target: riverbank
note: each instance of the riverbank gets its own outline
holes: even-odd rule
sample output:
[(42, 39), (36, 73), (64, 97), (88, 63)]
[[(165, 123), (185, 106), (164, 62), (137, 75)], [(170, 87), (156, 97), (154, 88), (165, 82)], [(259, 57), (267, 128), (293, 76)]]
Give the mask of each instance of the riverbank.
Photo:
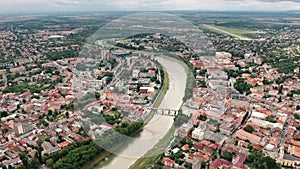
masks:
[[(84, 169), (100, 168), (106, 165), (113, 160), (116, 155), (106, 151), (102, 153), (92, 161), (81, 168)], [(161, 103), (163, 100), (169, 88), (169, 76), (165, 69), (163, 69), (164, 75), (163, 84), (161, 89), (153, 105), (153, 107), (158, 108)], [(147, 118), (145, 119), (144, 124), (145, 125), (152, 119), (155, 114), (155, 111), (151, 111)], [(126, 144), (125, 144), (119, 149), (123, 149), (126, 148)], [(135, 134), (138, 135), (139, 135), (139, 133)]]
[[(166, 68), (163, 68), (164, 76), (163, 84), (161, 89), (156, 99), (155, 98), (155, 103), (153, 104), (153, 108), (158, 108), (162, 102), (169, 88), (169, 76), (166, 70), (164, 69)], [(144, 121), (144, 126), (148, 124), (151, 120), (155, 114), (155, 111), (153, 110), (152, 109), (149, 115), (148, 115)]]
[(82, 168), (83, 169), (91, 169), (97, 165), (97, 164), (102, 162), (103, 161), (111, 155), (113, 155), (109, 152), (105, 152), (107, 151), (100, 153), (95, 159), (90, 162), (85, 164)]
[(142, 169), (150, 167), (156, 161), (162, 156), (162, 154), (161, 152), (163, 151), (168, 147), (171, 140), (169, 139), (173, 136), (176, 129), (176, 128), (173, 124), (171, 128), (168, 132), (164, 137), (164, 138), (160, 140), (157, 144), (144, 155), (145, 157), (140, 158), (132, 165), (131, 165), (129, 169)]
[[(163, 149), (167, 148), (168, 145), (171, 140), (169, 139), (173, 136), (176, 129), (174, 125), (172, 125), (172, 127), (168, 132), (163, 139), (162, 139), (152, 148), (144, 155), (145, 156), (140, 158), (132, 165), (131, 165), (129, 169), (142, 169), (150, 167), (154, 163), (162, 156), (162, 153), (159, 153), (158, 148), (158, 147)], [(188, 79), (192, 77), (193, 75), (190, 69), (183, 61), (171, 56), (162, 56), (164, 57), (168, 57), (168, 59), (172, 60), (180, 64), (184, 69), (186, 74), (187, 74), (187, 78), (186, 85), (190, 85)], [(185, 92), (185, 96), (190, 91), (186, 91), (190, 88), (188, 87), (187, 86)]]
[[(139, 137), (129, 144), (124, 150), (119, 153), (117, 157), (113, 158), (111, 162), (106, 166), (102, 168), (106, 169), (125, 168), (129, 168), (135, 161), (141, 157), (156, 144), (166, 135), (171, 128), (174, 121), (173, 117), (169, 116), (164, 116), (155, 114), (151, 120), (144, 128)], [(159, 57), (158, 60), (166, 69), (169, 75), (169, 89), (166, 93), (165, 97), (163, 98), (162, 102), (159, 106), (159, 108), (168, 109), (179, 109), (182, 103), (182, 97), (183, 99), (186, 83), (185, 85), (187, 76), (183, 67), (178, 63), (173, 60), (167, 58)], [(95, 168), (101, 168), (96, 166)]]

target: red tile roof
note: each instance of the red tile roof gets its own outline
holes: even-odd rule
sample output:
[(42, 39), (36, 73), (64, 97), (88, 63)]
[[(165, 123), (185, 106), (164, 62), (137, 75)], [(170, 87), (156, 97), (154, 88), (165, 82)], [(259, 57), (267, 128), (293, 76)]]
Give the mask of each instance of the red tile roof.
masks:
[(169, 163), (170, 164), (175, 164), (175, 161), (169, 158), (165, 158), (164, 161), (165, 162)]
[(70, 144), (68, 141), (64, 141), (64, 142), (58, 144), (59, 147), (62, 148), (68, 147)]
[(226, 167), (230, 167), (231, 163), (230, 162), (223, 159), (218, 158), (214, 160), (210, 165), (210, 167), (217, 168), (221, 168), (222, 166)]

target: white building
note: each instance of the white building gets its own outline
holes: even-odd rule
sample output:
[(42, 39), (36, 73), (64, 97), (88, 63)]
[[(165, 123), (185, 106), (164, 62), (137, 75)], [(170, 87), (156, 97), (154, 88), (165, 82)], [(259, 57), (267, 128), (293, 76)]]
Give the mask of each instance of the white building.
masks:
[(264, 119), (268, 116), (266, 114), (258, 112), (252, 112), (251, 118), (252, 117), (253, 118), (260, 119)]
[(206, 124), (200, 124), (199, 127), (194, 129), (192, 133), (192, 138), (194, 139), (203, 140), (204, 138), (204, 136), (206, 128)]
[(273, 123), (268, 121), (252, 118), (250, 118), (249, 121), (250, 121), (257, 125), (261, 127), (274, 129), (275, 128), (283, 129), (283, 125), (279, 123)]

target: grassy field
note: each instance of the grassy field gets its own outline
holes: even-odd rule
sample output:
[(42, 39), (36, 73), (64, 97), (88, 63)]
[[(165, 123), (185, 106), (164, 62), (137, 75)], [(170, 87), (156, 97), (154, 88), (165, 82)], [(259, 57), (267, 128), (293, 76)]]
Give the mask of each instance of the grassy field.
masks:
[(254, 30), (245, 29), (229, 28), (220, 26), (216, 26), (212, 25), (211, 25), (204, 24), (200, 25), (201, 30), (202, 29), (207, 30), (218, 33), (225, 34), (229, 35), (236, 38), (248, 40), (251, 40), (255, 35), (256, 34), (262, 33), (263, 32), (258, 32)]
[(113, 110), (109, 111), (103, 114), (113, 116), (117, 113), (119, 112), (116, 111), (111, 111)]
[(42, 142), (46, 141), (44, 140), (51, 138), (47, 135), (37, 135), (38, 139)]
[(130, 77), (132, 73), (132, 71), (126, 70), (127, 69), (123, 70), (122, 71), (120, 75), (120, 79), (127, 80), (125, 79), (129, 79), (127, 78)]

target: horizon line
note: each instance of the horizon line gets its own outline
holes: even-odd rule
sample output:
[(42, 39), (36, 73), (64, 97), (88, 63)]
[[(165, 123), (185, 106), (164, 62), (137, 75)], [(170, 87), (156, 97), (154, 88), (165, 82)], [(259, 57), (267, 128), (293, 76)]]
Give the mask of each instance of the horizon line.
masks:
[(170, 12), (240, 12), (253, 13), (257, 12), (262, 13), (281, 13), (296, 12), (300, 12), (300, 10), (90, 10), (92, 11), (86, 10), (75, 10), (65, 11), (57, 10), (59, 11), (52, 10), (54, 11), (30, 11), (10, 12), (0, 12), (0, 15), (8, 15), (12, 16), (23, 15), (44, 14), (54, 14), (54, 13), (58, 14), (71, 13), (69, 14), (80, 13), (110, 13), (114, 12), (118, 13), (127, 12)]

